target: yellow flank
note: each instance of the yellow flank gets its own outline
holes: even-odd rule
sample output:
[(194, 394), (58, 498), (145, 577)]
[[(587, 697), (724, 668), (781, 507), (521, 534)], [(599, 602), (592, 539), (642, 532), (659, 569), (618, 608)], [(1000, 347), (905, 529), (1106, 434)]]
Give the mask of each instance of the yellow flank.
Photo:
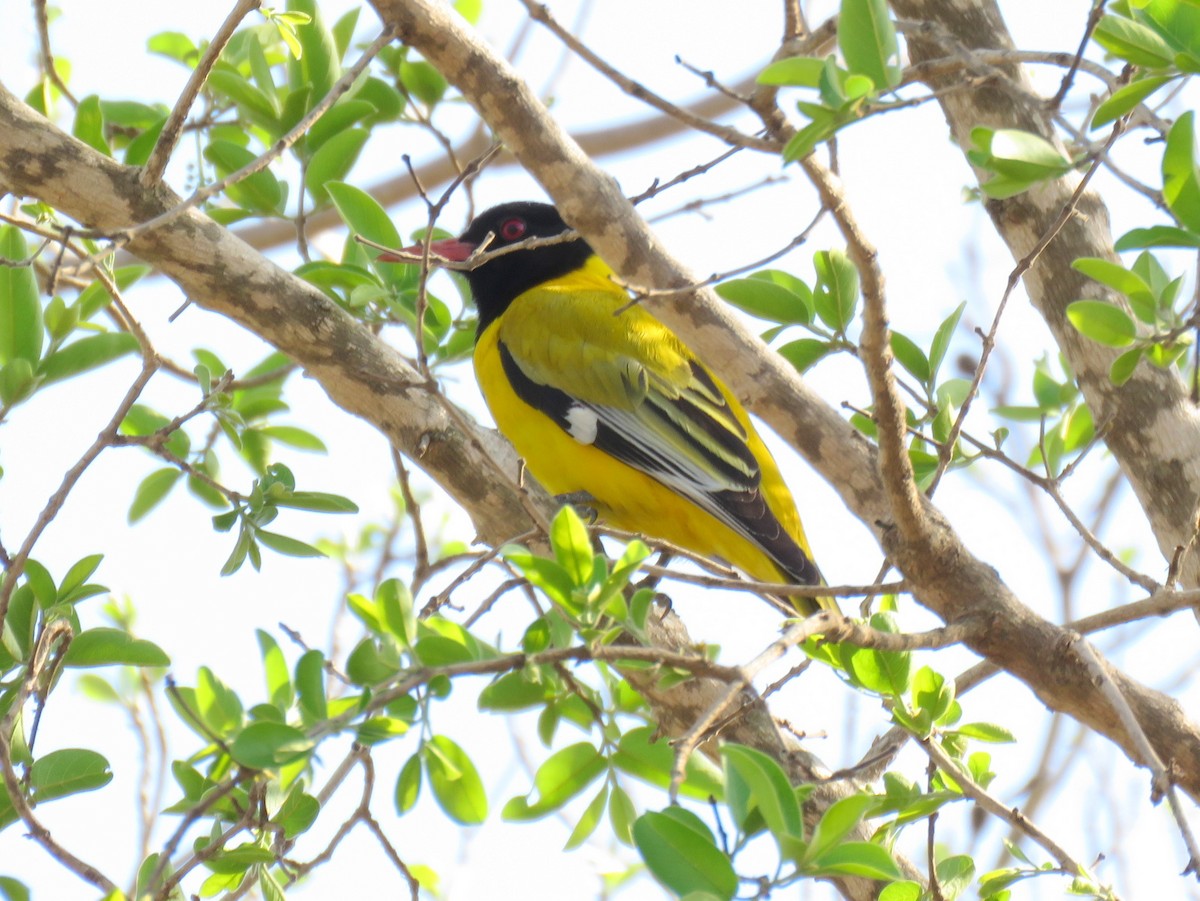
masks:
[[(668, 385), (687, 385), (691, 380), (690, 363), (696, 358), (668, 328), (636, 304), (617, 315), (629, 297), (609, 280), (611, 270), (595, 256), (582, 268), (521, 294), (479, 337), (474, 354), (475, 372), (498, 428), (510, 440), (534, 477), (553, 495), (584, 491), (595, 499), (599, 517), (612, 527), (660, 538), (702, 555), (722, 559), (760, 581), (788, 581), (770, 558), (753, 543), (670, 488), (591, 445), (580, 443), (550, 418), (521, 400), (512, 388), (503, 370), (498, 344), (501, 339), (531, 378), (585, 401), (629, 408), (636, 404), (639, 371), (665, 379)], [(745, 410), (720, 381), (712, 376), (748, 437), (748, 445), (762, 472), (761, 488), (769, 508), (797, 544), (812, 558), (795, 504), (773, 458), (753, 428)], [(576, 337), (581, 331), (588, 337), (582, 342)]]

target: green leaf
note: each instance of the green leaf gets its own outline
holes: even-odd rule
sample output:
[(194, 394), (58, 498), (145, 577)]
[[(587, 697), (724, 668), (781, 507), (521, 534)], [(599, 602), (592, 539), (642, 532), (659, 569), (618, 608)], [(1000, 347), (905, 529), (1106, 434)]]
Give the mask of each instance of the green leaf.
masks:
[(75, 118), (72, 132), (74, 136), (106, 156), (111, 156), (111, 150), (105, 137), (105, 124), (99, 98), (95, 95), (90, 95), (79, 102), (78, 106), (75, 111)]
[(131, 524), (141, 519), (165, 498), (182, 474), (180, 470), (173, 467), (166, 467), (151, 473), (143, 479), (136, 490), (128, 514), (128, 520)]
[(556, 513), (551, 523), (550, 538), (556, 559), (577, 587), (586, 585), (592, 574), (594, 565), (594, 554), (587, 528), (573, 507), (567, 504)]
[[(668, 742), (653, 741), (656, 731), (653, 726), (631, 728), (620, 737), (617, 750), (611, 757), (612, 763), (620, 770), (661, 788), (669, 786), (674, 760), (674, 753)], [(711, 797), (721, 799), (724, 794), (723, 780), (720, 773), (712, 763), (702, 755), (692, 754), (688, 761), (683, 784), (680, 788), (681, 794), (700, 800), (706, 800)]]
[(853, 319), (858, 300), (859, 278), (857, 270), (845, 253), (839, 250), (818, 251), (814, 256), (814, 264), (818, 278), (818, 283), (813, 295), (815, 311), (825, 324), (836, 331), (843, 332)]
[(778, 352), (801, 373), (805, 372), (821, 359), (834, 351), (833, 345), (827, 341), (811, 338), (802, 338), (783, 345), (778, 348)]
[(537, 794), (536, 800), (530, 803), (527, 797), (515, 797), (506, 804), (502, 813), (504, 819), (522, 821), (536, 819), (556, 810), (585, 789), (607, 769), (607, 761), (590, 742), (581, 742), (556, 751), (538, 768), (534, 780), (534, 790)]
[(95, 573), (103, 559), (104, 554), (92, 554), (82, 558), (72, 565), (63, 579), (59, 586), (58, 593), (60, 601), (66, 599), (86, 582)]
[[(388, 248), (398, 249), (404, 244), (385, 210), (369, 195), (357, 188), (343, 182), (329, 181), (324, 186), (338, 212), (351, 231)], [(401, 270), (409, 267), (399, 264), (374, 261), (372, 265), (387, 283), (394, 286), (401, 284), (405, 276)]]
[(133, 335), (123, 332), (111, 332), (85, 336), (48, 355), (37, 369), (45, 385), (68, 378), (98, 367), (138, 350), (139, 346)]
[(92, 628), (84, 631), (73, 638), (64, 657), (64, 665), (71, 667), (92, 667), (114, 665), (165, 667), (170, 665), (170, 658), (162, 649), (150, 641), (135, 638), (123, 630), (112, 628)]
[[(283, 508), (297, 509), (328, 513), (357, 513), (359, 508), (354, 502), (342, 496), (329, 493), (304, 491), (294, 491), (282, 497), (274, 499), (275, 506)], [(270, 434), (270, 429), (261, 430)]]
[[(263, 426), (258, 429), (259, 433), (283, 444), (299, 449), (323, 453), (327, 451), (327, 447), (320, 438), (306, 430), (290, 426)], [(298, 505), (288, 504), (294, 507)]]
[(1095, 129), (1101, 127), (1127, 114), (1166, 84), (1177, 79), (1173, 76), (1158, 76), (1145, 78), (1131, 83), (1117, 90), (1096, 109), (1090, 128)]
[(1200, 248), (1200, 234), (1171, 226), (1152, 226), (1152, 227), (1132, 229), (1115, 242), (1114, 248), (1119, 252), (1152, 247), (1175, 247)]
[(940, 860), (937, 864), (936, 870), (943, 897), (948, 901), (955, 901), (970, 885), (974, 878), (975, 872), (975, 863), (969, 855), (955, 855)]
[(194, 708), (191, 715), (198, 715), (213, 732), (219, 735), (225, 735), (240, 727), (244, 718), (244, 711), (239, 697), (207, 667), (202, 666), (198, 672), (197, 683), (194, 693)]
[(895, 29), (890, 18), (886, 0), (841, 0), (838, 22), (838, 45), (851, 72), (867, 76), (878, 90), (891, 89), (900, 83), (901, 69), (897, 62), (899, 52)]
[(485, 789), (477, 770), (465, 751), (450, 739), (440, 735), (434, 735), (422, 746), (422, 756), (432, 792), (438, 804), (450, 818), (464, 825), (477, 825), (486, 819), (488, 807)]
[(108, 762), (100, 753), (86, 749), (60, 749), (47, 754), (33, 763), (30, 772), (30, 777), (33, 799), (39, 803), (52, 799), (97, 789), (109, 783), (113, 777)]
[(1154, 305), (1154, 296), (1150, 285), (1137, 274), (1114, 262), (1099, 258), (1078, 258), (1072, 264), (1073, 268), (1095, 281), (1112, 288), (1127, 297), (1140, 299)]
[(29, 889), (22, 883), (12, 877), (0, 876), (0, 898), (4, 901), (31, 901), (31, 895)]
[(756, 317), (771, 322), (789, 324), (807, 324), (812, 319), (812, 298), (810, 289), (799, 280), (785, 273), (768, 270), (747, 278), (730, 280), (715, 286), (716, 293), (727, 302)]
[(908, 337), (897, 331), (891, 331), (891, 347), (896, 360), (911, 374), (923, 384), (929, 384), (931, 377), (931, 367), (930, 362), (920, 347)]
[(825, 65), (824, 60), (812, 57), (790, 57), (772, 62), (758, 75), (757, 82), (763, 84), (816, 88)]
[[(841, 842), (856, 828), (868, 811), (877, 805), (878, 799), (872, 795), (858, 794), (843, 798), (829, 807), (816, 826), (806, 856), (807, 861), (814, 862), (820, 859)], [(889, 878), (900, 878), (899, 872)]]
[(779, 764), (761, 752), (749, 747), (730, 744), (721, 748), (728, 781), (733, 773), (747, 789), (747, 810), (757, 807), (769, 829), (777, 839), (803, 838), (803, 821), (793, 788)]
[(635, 806), (627, 793), (617, 784), (612, 790), (608, 805), (609, 817), (613, 832), (618, 841), (628, 846), (633, 846), (633, 837), (632, 833), (633, 825), (638, 815)]
[(878, 880), (891, 880), (903, 878), (903, 874), (888, 851), (881, 846), (868, 842), (847, 842), (829, 850), (813, 861), (810, 872), (823, 875), (849, 875)]
[(955, 699), (955, 683), (953, 679), (947, 679), (927, 666), (922, 666), (912, 679), (912, 697), (916, 707), (926, 712), (931, 722), (937, 722), (949, 711)]
[(1124, 347), (1132, 343), (1136, 337), (1137, 331), (1134, 321), (1123, 309), (1112, 304), (1101, 301), (1089, 300), (1080, 300), (1069, 304), (1067, 308), (1067, 318), (1080, 333), (1104, 345), (1114, 347)]
[(922, 891), (920, 884), (909, 880), (894, 882), (883, 888), (878, 897), (878, 901), (918, 901)]
[(276, 855), (270, 849), (247, 843), (236, 847), (222, 850), (203, 861), (204, 866), (212, 872), (220, 874), (238, 874), (246, 872), (251, 866), (274, 863)]
[(1013, 743), (1016, 739), (1012, 732), (1004, 727), (997, 724), (982, 722), (959, 725), (954, 729), (955, 733), (968, 738), (991, 743)]
[(965, 300), (940, 324), (931, 343), (928, 359), (933, 379), (935, 379), (944, 359), (954, 332), (957, 327), (965, 307)]
[(263, 546), (283, 555), (294, 557), (322, 557), (326, 556), (325, 552), (302, 541), (277, 533), (261, 529), (257, 529), (255, 536)]
[(576, 824), (564, 847), (568, 851), (581, 846), (594, 832), (607, 806), (609, 791), (607, 783), (602, 786), (600, 791), (590, 803)]
[(46, 610), (58, 601), (58, 591), (52, 576), (45, 566), (35, 559), (29, 558), (26, 562), (24, 574), (26, 582), (33, 593), (39, 607)]
[(394, 794), (394, 800), (397, 812), (402, 815), (414, 807), (418, 799), (421, 785), (422, 765), (421, 754), (412, 754), (400, 770)]
[(242, 729), (230, 746), (230, 753), (239, 764), (255, 769), (271, 769), (287, 765), (307, 756), (314, 746), (314, 741), (297, 728), (280, 723), (261, 721), (250, 724)]
[(161, 32), (150, 37), (147, 41), (147, 48), (150, 53), (163, 56), (189, 66), (195, 65), (199, 58), (199, 50), (188, 36), (180, 32)]
[(548, 685), (531, 680), (524, 671), (513, 671), (500, 676), (481, 691), (478, 700), (479, 710), (507, 712), (526, 709), (540, 705), (548, 699)]
[(1110, 379), (1116, 387), (1125, 384), (1132, 376), (1144, 353), (1144, 348), (1139, 347), (1125, 352), (1114, 361), (1110, 369)]
[(253, 122), (267, 129), (274, 135), (280, 134), (279, 119), (280, 111), (276, 101), (236, 72), (223, 68), (216, 68), (208, 74), (207, 86), (217, 93), (237, 105), (242, 113)]
[(37, 365), (40, 356), (44, 332), (39, 292), (32, 265), (7, 265), (11, 263), (21, 264), (26, 261), (29, 251), (21, 231), (13, 225), (0, 226), (0, 365), (6, 365), (16, 360), (24, 360), (31, 366)]
[(256, 636), (260, 649), (264, 670), (268, 695), (271, 703), (280, 709), (285, 710), (291, 706), (294, 696), (291, 678), (283, 651), (273, 637), (262, 629), (256, 629)]
[[(844, 644), (841, 651), (843, 664), (853, 679), (865, 688), (885, 696), (899, 696), (905, 694), (909, 687), (911, 659), (911, 652), (884, 651), (867, 648), (854, 648)], [(869, 624), (877, 630), (894, 634), (900, 631), (891, 613), (876, 613), (870, 619)]]
[(737, 891), (738, 878), (728, 857), (714, 844), (711, 834), (670, 812), (648, 812), (637, 818), (632, 831), (636, 846), (651, 873), (668, 888), (679, 896), (686, 896), (691, 892), (706, 893), (721, 899), (732, 899)]
[(447, 81), (437, 69), (427, 62), (418, 60), (414, 61), (406, 59), (401, 64), (399, 75), (402, 82), (410, 94), (429, 106), (435, 105), (442, 99), (448, 86)]
[(328, 717), (327, 701), (325, 690), (325, 665), (324, 655), (319, 650), (311, 649), (302, 654), (295, 667), (295, 685), (298, 702), (303, 721), (307, 724), (323, 721)]
[(1163, 182), (1163, 196), (1169, 208), (1181, 225), (1192, 231), (1200, 231), (1200, 181), (1197, 177), (1194, 146), (1194, 112), (1190, 110), (1181, 115), (1172, 126), (1168, 136), (1162, 162)]
[[(284, 198), (284, 190), (280, 183), (268, 169), (264, 169), (228, 186), (226, 192), (229, 198), (239, 205), (261, 213), (270, 214), (281, 212)], [(256, 155), (242, 147), (225, 140), (213, 140), (204, 150), (204, 157), (215, 166), (220, 177), (224, 178), (255, 161)]]
[(343, 180), (352, 168), (370, 135), (369, 130), (358, 128), (350, 128), (330, 137), (314, 154), (305, 173), (305, 185), (317, 204), (324, 204), (328, 198), (324, 187), (327, 182)]
[(1164, 68), (1173, 64), (1175, 53), (1167, 42), (1146, 25), (1123, 16), (1104, 15), (1093, 32), (1093, 39), (1105, 49), (1117, 56), (1135, 65), (1151, 68)]

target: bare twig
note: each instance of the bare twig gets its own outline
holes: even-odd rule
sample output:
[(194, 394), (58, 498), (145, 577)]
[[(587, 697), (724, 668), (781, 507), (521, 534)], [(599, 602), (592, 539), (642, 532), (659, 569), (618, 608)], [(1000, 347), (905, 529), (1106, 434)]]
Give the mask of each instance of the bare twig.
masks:
[(187, 115), (210, 73), (237, 27), (245, 16), (261, 6), (261, 0), (239, 0), (211, 40), (170, 113), (162, 129), (140, 176), (141, 184), (146, 187), (152, 187), (160, 181), (171, 154), (181, 134)]

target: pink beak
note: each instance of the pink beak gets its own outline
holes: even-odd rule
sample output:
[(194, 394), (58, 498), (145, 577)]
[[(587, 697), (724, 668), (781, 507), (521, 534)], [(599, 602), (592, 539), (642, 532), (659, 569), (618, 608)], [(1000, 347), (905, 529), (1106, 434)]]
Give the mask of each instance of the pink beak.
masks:
[[(435, 263), (437, 258), (458, 262), (466, 261), (476, 249), (476, 245), (453, 238), (430, 242), (430, 249), (431, 257)], [(378, 261), (411, 263), (413, 261), (400, 258), (394, 254), (384, 252), (377, 257)], [(420, 257), (423, 252), (423, 248), (420, 244), (404, 248), (400, 252)]]

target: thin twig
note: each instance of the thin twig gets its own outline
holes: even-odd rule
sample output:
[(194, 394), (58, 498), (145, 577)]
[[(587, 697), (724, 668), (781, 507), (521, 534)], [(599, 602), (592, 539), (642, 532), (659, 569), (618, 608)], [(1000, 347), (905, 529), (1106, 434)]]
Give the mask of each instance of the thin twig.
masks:
[(236, 5), (226, 18), (207, 47), (163, 126), (149, 157), (140, 175), (141, 184), (149, 189), (160, 182), (166, 166), (181, 134), (188, 112), (202, 89), (211, 71), (243, 18), (261, 5), (261, 0), (238, 0)]

